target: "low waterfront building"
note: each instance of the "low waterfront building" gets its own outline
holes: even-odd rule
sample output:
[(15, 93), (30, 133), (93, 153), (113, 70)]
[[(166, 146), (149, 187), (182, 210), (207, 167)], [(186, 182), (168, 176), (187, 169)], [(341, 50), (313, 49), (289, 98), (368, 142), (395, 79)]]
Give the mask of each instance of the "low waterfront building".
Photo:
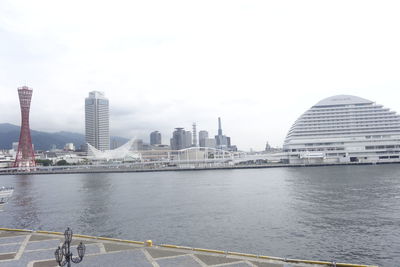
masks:
[(391, 162), (400, 161), (400, 116), (393, 111), (371, 101), (356, 96), (346, 95), (337, 95), (322, 100), (308, 110), (298, 118), (289, 131), (285, 140), (283, 148), (287, 158), (285, 160), (289, 163), (298, 163), (302, 164), (313, 163), (339, 163), (362, 162)]

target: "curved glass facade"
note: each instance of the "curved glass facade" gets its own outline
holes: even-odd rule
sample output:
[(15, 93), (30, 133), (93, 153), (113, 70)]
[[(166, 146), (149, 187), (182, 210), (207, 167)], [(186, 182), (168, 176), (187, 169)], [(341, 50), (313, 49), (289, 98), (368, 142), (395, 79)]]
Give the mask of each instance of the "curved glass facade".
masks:
[(368, 100), (359, 97), (347, 95), (340, 95), (327, 98), (319, 102), (308, 110), (298, 118), (289, 131), (285, 140), (283, 148), (288, 155), (288, 159), (290, 163), (326, 163), (361, 162), (400, 161), (399, 157), (400, 153), (400, 116), (389, 109)]

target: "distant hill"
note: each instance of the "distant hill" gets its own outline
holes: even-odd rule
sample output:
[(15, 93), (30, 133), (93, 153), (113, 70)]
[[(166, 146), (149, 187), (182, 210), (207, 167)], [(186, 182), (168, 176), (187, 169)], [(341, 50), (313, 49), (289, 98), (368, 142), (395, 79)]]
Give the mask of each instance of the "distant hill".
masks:
[[(85, 143), (85, 136), (82, 134), (63, 131), (59, 132), (52, 133), (37, 131), (31, 129), (31, 133), (32, 141), (36, 150), (47, 150), (51, 149), (52, 145), (56, 145), (57, 148), (63, 148), (66, 143), (74, 143), (75, 147), (78, 148)], [(12, 149), (12, 142), (18, 142), (20, 133), (20, 127), (12, 124), (6, 123), (0, 123), (0, 149)], [(112, 136), (110, 140), (115, 140), (118, 144), (122, 144), (128, 141), (128, 139), (121, 137), (116, 136)]]

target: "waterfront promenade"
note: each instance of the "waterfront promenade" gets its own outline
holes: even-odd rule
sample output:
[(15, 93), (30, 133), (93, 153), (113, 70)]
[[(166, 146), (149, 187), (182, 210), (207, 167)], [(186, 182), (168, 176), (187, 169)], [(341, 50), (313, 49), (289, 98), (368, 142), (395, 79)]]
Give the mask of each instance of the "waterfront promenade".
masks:
[[(72, 252), (76, 254), (76, 246), (82, 241), (86, 246), (86, 253), (84, 259), (78, 266), (106, 266), (121, 267), (125, 266), (152, 267), (204, 267), (208, 266), (245, 267), (311, 267), (315, 266), (360, 267), (372, 267), (374, 266), (340, 263), (336, 263), (278, 258), (265, 256), (232, 252), (185, 247), (170, 245), (155, 245), (149, 242), (145, 242), (124, 240), (101, 237), (95, 237), (75, 234), (73, 237), (72, 247)], [(0, 228), (0, 266), (9, 267), (53, 267), (58, 265), (54, 258), (54, 251), (64, 240), (63, 233), (53, 232), (24, 230)]]

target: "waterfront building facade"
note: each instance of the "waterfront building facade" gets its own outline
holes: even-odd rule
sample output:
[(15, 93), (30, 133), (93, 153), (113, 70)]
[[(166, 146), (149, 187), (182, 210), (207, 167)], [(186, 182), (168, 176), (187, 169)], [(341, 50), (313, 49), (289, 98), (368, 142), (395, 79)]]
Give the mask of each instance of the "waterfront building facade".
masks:
[(150, 145), (160, 145), (161, 143), (161, 133), (158, 131), (153, 131), (152, 133), (151, 131), (150, 138)]
[(104, 93), (96, 91), (89, 92), (89, 97), (85, 99), (85, 134), (86, 142), (95, 148), (101, 151), (105, 151), (110, 149), (109, 121), (109, 101), (104, 95)]
[(393, 111), (371, 101), (356, 96), (346, 95), (337, 95), (322, 100), (308, 110), (298, 118), (290, 129), (284, 142), (283, 148), (287, 156), (284, 160), (290, 163), (298, 163), (302, 164), (315, 163), (386, 162), (391, 162), (400, 161), (400, 116)]

